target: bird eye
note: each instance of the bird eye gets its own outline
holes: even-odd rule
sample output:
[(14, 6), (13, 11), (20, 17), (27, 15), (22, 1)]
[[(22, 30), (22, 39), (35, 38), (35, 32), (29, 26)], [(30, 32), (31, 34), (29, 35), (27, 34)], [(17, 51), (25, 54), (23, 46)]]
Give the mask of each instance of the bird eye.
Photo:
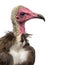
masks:
[(24, 16), (25, 14), (26, 13), (22, 12), (21, 11), (20, 16)]

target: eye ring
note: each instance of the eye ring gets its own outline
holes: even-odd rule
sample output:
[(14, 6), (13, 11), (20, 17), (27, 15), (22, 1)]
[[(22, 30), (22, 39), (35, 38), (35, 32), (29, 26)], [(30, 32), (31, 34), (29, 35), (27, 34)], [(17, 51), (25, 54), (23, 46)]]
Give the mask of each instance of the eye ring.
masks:
[(21, 11), (20, 16), (23, 16), (27, 13), (22, 12)]

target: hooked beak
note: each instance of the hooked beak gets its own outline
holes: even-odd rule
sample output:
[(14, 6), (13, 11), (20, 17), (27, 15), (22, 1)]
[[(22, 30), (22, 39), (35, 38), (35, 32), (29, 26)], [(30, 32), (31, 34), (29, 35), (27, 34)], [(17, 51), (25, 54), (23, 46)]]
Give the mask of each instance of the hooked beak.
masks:
[(39, 14), (38, 14), (36, 18), (38, 18), (44, 20), (45, 23), (45, 19), (43, 15)]
[(35, 14), (37, 15), (33, 17), (35, 18), (42, 19), (45, 23), (45, 19), (44, 16), (40, 14)]

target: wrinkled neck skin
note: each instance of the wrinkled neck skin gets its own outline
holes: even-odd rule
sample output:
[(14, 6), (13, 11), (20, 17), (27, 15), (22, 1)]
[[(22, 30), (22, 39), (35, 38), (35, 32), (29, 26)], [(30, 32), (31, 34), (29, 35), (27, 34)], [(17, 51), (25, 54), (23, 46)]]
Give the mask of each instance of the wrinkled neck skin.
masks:
[(25, 32), (25, 24), (20, 24), (19, 27), (19, 32), (20, 34), (24, 34)]
[(16, 37), (25, 33), (25, 23), (23, 24), (18, 24), (16, 21), (13, 25), (13, 32)]

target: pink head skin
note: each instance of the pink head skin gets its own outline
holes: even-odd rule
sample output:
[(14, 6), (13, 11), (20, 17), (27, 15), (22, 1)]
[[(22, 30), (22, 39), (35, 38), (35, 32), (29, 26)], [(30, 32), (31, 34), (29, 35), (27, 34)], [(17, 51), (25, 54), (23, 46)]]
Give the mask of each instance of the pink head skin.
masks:
[(26, 21), (31, 20), (29, 19), (36, 18), (43, 19), (45, 22), (45, 19), (42, 15), (34, 13), (27, 8), (25, 7), (20, 7), (16, 15), (16, 19), (19, 24), (19, 29), (20, 27), (19, 31), (21, 32), (18, 33), (24, 34), (25, 32), (25, 26), (24, 26)]

